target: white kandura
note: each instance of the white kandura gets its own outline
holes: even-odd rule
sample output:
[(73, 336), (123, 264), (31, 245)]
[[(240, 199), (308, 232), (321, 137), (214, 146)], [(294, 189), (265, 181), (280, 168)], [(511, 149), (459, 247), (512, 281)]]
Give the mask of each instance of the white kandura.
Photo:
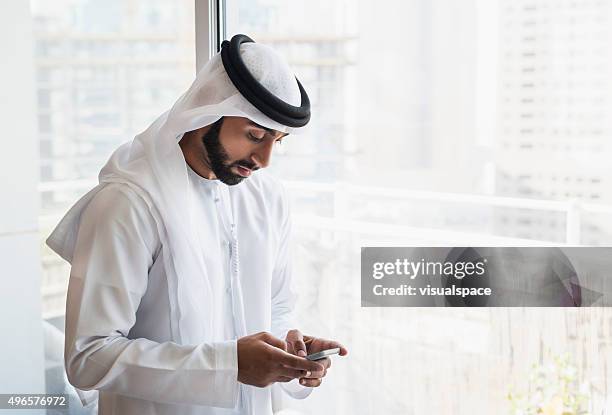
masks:
[[(98, 400), (99, 414), (272, 414), (274, 397), (283, 389), (293, 397), (304, 398), (313, 390), (293, 382), (258, 388), (237, 382), (237, 338), (265, 330), (284, 340), (287, 330), (296, 328), (292, 319), (295, 297), (291, 288), (290, 221), (287, 198), (280, 183), (260, 169), (235, 187), (197, 176), (187, 165), (178, 143), (183, 134), (213, 123), (223, 116), (240, 116), (277, 131), (294, 133), (300, 130), (279, 125), (251, 105), (232, 85), (217, 54), (204, 66), (189, 89), (145, 131), (117, 149), (99, 174), (100, 184), (80, 199), (69, 211), (47, 240), (48, 245), (72, 265), (67, 300), (65, 359), (67, 373), (85, 404)], [(248, 68), (266, 88), (291, 105), (299, 105), (300, 95), (296, 81), (285, 61), (266, 45), (251, 43), (242, 45), (241, 53)]]

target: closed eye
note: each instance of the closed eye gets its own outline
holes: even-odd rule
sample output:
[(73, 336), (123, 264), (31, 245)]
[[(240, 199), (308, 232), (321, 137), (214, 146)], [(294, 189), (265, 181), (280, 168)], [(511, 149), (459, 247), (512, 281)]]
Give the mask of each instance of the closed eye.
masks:
[[(256, 143), (260, 143), (264, 141), (262, 136), (262, 138), (260, 138), (255, 136), (251, 133), (250, 132), (247, 134), (250, 140)], [(275, 140), (275, 143), (281, 144), (283, 140), (283, 137), (279, 138), (280, 139)]]
[(248, 135), (249, 139), (254, 142), (259, 143), (263, 141), (263, 137), (261, 138), (255, 136), (249, 132)]

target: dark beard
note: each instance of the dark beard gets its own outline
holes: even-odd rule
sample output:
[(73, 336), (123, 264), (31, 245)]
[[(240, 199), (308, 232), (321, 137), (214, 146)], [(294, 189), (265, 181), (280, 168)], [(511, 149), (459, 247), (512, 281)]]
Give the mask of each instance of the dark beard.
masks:
[(203, 144), (206, 150), (209, 167), (218, 179), (222, 182), (228, 185), (236, 185), (246, 178), (232, 172), (231, 170), (232, 166), (241, 165), (253, 170), (254, 164), (247, 161), (241, 161), (230, 163), (230, 158), (220, 142), (219, 134), (223, 121), (223, 117), (211, 125), (208, 132), (202, 137)]

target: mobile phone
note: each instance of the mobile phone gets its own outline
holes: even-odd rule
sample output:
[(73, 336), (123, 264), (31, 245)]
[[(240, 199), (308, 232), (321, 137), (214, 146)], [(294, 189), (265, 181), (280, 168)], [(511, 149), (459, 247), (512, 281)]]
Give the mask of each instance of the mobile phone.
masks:
[(340, 348), (332, 348), (308, 355), (307, 354), (306, 359), (313, 361), (319, 360), (331, 355), (338, 354), (339, 354), (340, 350)]

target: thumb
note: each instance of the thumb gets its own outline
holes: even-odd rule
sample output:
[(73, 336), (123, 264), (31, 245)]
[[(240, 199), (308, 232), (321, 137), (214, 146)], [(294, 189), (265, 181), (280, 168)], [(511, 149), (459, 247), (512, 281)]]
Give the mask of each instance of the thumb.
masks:
[(307, 354), (307, 349), (301, 332), (296, 330), (290, 341), (294, 351), (295, 355), (302, 357), (305, 357)]

